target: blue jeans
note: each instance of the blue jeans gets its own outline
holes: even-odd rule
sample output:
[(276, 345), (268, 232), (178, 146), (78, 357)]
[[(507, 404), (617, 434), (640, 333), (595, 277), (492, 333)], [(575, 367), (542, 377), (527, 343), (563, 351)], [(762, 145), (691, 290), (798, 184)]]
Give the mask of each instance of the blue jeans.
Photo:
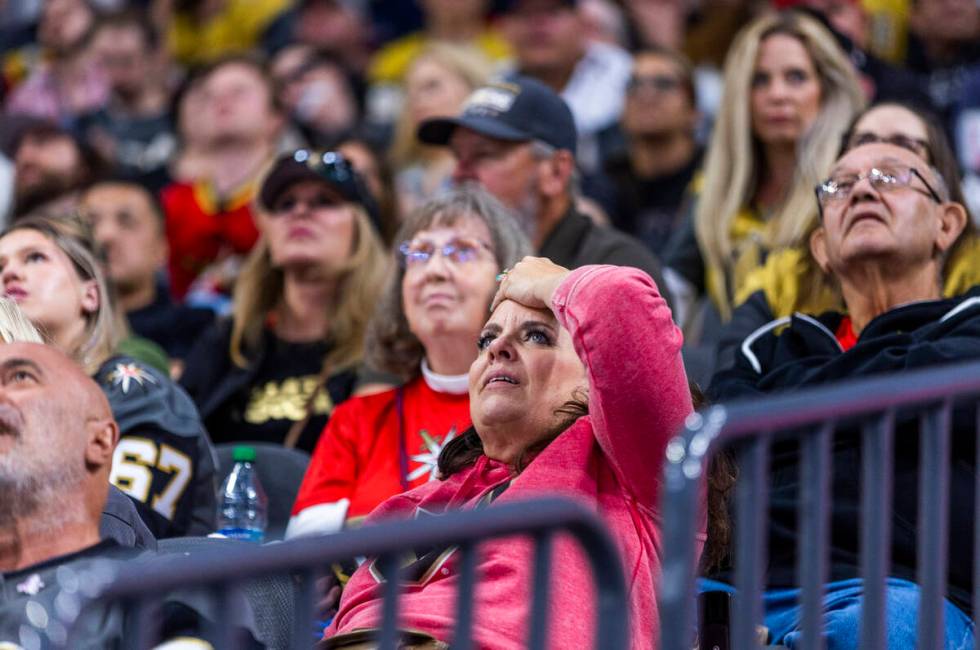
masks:
[[(863, 597), (862, 582), (859, 578), (827, 583), (824, 601), (824, 626), (828, 650), (858, 649), (860, 629), (860, 610)], [(896, 578), (886, 580), (886, 624), (888, 649), (907, 650), (915, 647), (917, 619), (920, 590), (915, 583)], [(801, 590), (796, 588), (770, 589), (763, 595), (764, 623), (769, 630), (771, 643), (794, 648), (799, 644), (802, 613), (798, 600)], [(945, 650), (966, 650), (974, 647), (974, 630), (971, 620), (960, 610), (946, 599), (945, 604)], [(701, 592), (720, 590), (735, 593), (731, 585), (703, 578), (698, 584)]]

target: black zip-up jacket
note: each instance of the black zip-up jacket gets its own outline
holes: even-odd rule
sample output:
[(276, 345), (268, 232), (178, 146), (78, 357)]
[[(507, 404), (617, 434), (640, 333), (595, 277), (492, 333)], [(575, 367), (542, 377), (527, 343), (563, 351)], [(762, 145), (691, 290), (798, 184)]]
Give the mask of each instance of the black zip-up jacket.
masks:
[[(875, 318), (865, 327), (853, 348), (844, 352), (834, 334), (844, 315), (831, 312), (815, 317), (799, 314), (772, 321), (749, 334), (735, 350), (734, 366), (716, 373), (708, 392), (712, 401), (729, 401), (835, 382), (980, 358), (980, 286), (966, 294), (952, 299), (919, 302), (901, 306)], [(950, 497), (949, 598), (967, 613), (971, 612), (973, 503), (976, 432), (975, 406), (954, 409)], [(859, 431), (843, 426), (836, 435), (833, 448), (833, 495), (831, 557), (831, 581), (859, 576), (860, 458)], [(771, 451), (771, 507), (769, 533), (770, 568), (768, 587), (795, 586), (795, 549), (799, 547), (795, 520), (798, 507), (798, 446), (794, 441), (775, 442)], [(919, 448), (917, 418), (899, 415), (896, 420), (892, 528), (892, 576), (915, 580), (918, 460)]]

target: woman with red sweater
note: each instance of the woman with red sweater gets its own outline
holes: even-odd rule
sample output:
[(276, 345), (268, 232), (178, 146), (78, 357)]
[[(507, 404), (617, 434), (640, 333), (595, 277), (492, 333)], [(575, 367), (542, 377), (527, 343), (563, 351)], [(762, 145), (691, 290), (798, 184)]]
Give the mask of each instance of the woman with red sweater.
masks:
[[(385, 501), (371, 516), (370, 521), (462, 509), (551, 495), (566, 496), (596, 509), (618, 543), (628, 583), (632, 647), (657, 647), (658, 615), (653, 587), (660, 573), (659, 478), (666, 445), (692, 411), (692, 400), (680, 352), (683, 337), (656, 285), (644, 272), (627, 267), (589, 266), (570, 271), (541, 258), (526, 258), (504, 277), (493, 303), (492, 313), (479, 338), (479, 355), (468, 373), (473, 428), (442, 451), (439, 467), (442, 478)], [(530, 616), (532, 553), (530, 542), (505, 539), (481, 543), (477, 571), (481, 579), (475, 594), (475, 640), (478, 648), (522, 648)], [(595, 598), (585, 557), (573, 543), (561, 539), (555, 548), (549, 637), (551, 648), (578, 647), (594, 633)], [(400, 607), (400, 627), (431, 635), (434, 648), (451, 640), (458, 578), (455, 552), (447, 548), (428, 570), (415, 566), (419, 580), (405, 585)], [(384, 578), (369, 558), (349, 580), (327, 637), (335, 636), (330, 647), (343, 647), (356, 631), (380, 627), (382, 612), (379, 584)]]
[(382, 299), (368, 327), (365, 346), (368, 366), (400, 378), (405, 384), (391, 390), (352, 399), (337, 407), (319, 440), (296, 501), (286, 537), (334, 531), (368, 514), (386, 498), (436, 479), (438, 457), (443, 446), (471, 426), (466, 373), (477, 354), (475, 342), (496, 289), (495, 276), (530, 252), (530, 245), (514, 219), (495, 198), (476, 187), (457, 190), (424, 205), (405, 220), (396, 239), (395, 263)]

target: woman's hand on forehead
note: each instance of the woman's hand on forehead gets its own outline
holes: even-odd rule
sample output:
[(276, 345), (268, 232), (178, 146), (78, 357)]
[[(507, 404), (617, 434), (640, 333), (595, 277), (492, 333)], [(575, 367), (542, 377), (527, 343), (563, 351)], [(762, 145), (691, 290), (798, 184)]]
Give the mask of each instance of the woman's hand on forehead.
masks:
[(551, 300), (554, 292), (570, 271), (546, 258), (527, 256), (511, 269), (505, 270), (501, 275), (500, 284), (491, 305), (491, 313), (503, 300), (512, 300), (532, 309), (551, 309)]

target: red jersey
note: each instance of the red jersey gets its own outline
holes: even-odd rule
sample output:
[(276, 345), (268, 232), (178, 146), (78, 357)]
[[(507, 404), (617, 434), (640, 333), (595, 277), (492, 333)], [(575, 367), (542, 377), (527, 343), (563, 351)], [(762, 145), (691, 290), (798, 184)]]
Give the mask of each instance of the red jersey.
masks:
[(166, 220), (166, 232), (170, 249), (169, 270), (172, 294), (178, 300), (183, 298), (194, 279), (226, 249), (244, 255), (252, 248), (259, 236), (252, 216), (251, 203), (256, 191), (254, 184), (247, 185), (226, 201), (220, 203), (208, 183), (203, 182), (170, 184), (161, 191), (161, 202)]
[[(468, 393), (452, 394), (433, 390), (422, 376), (403, 387), (371, 395), (349, 399), (335, 409), (318, 442), (293, 508), (294, 517), (311, 506), (327, 506), (318, 510), (328, 514), (316, 527), (318, 532), (333, 532), (345, 521), (366, 516), (378, 505), (390, 497), (433, 480), (437, 477), (437, 460), (443, 446), (471, 426)], [(304, 526), (303, 533), (313, 530)]]

